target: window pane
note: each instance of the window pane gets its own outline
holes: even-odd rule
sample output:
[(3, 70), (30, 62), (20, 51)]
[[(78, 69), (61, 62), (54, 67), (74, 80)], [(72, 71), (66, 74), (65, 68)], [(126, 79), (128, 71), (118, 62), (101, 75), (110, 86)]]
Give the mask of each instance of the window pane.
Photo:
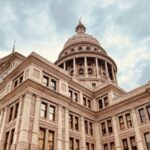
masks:
[(130, 141), (132, 150), (137, 150), (136, 144), (135, 137), (130, 137)]
[(77, 116), (75, 116), (75, 130), (79, 130), (79, 120)]
[(112, 127), (112, 125), (111, 120), (108, 120), (107, 123), (109, 133), (112, 133), (113, 132)]
[(103, 107), (102, 100), (99, 100), (99, 109), (102, 109)]
[(48, 138), (48, 150), (54, 150), (54, 132), (53, 131), (49, 131)]
[(101, 122), (102, 133), (104, 137), (106, 134), (106, 126), (104, 121), (102, 124)]
[(69, 123), (70, 129), (73, 129), (73, 117), (70, 113), (69, 118)]
[(108, 144), (104, 144), (104, 146), (103, 144), (104, 150), (110, 150), (108, 148)]
[(144, 108), (140, 109), (139, 108), (139, 113), (141, 121), (141, 123), (147, 122), (146, 121), (146, 116), (144, 110)]
[(120, 116), (119, 119), (120, 129), (123, 130), (125, 129), (124, 121), (123, 116)]
[(126, 115), (127, 126), (128, 128), (132, 127), (132, 123), (130, 114), (131, 113), (127, 114)]
[(148, 150), (150, 150), (150, 132), (148, 132), (143, 135), (145, 135), (145, 139), (147, 147)]
[(150, 106), (147, 106), (147, 111), (149, 119), (150, 121)]
[(43, 102), (41, 104), (40, 112), (40, 116), (44, 118), (48, 117), (47, 116), (47, 104)]
[(40, 128), (39, 134), (39, 138), (38, 149), (40, 150), (44, 150), (45, 136), (45, 129)]
[(129, 150), (128, 145), (127, 139), (123, 139), (122, 142), (123, 140), (123, 146), (124, 150)]

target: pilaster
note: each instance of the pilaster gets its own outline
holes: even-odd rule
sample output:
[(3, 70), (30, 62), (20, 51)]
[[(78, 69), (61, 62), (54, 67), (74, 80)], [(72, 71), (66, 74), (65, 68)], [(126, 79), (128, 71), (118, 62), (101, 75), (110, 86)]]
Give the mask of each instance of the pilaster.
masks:
[(69, 111), (67, 107), (65, 109), (65, 150), (69, 150)]
[(22, 116), (20, 129), (19, 133), (19, 137), (18, 141), (17, 150), (23, 149), (21, 148), (23, 147), (24, 149), (28, 149), (29, 145), (29, 138), (28, 140), (29, 133), (29, 129), (30, 117), (31, 105), (32, 97), (32, 93), (28, 92), (26, 92), (23, 100), (23, 107)]
[(112, 117), (113, 128), (115, 140), (115, 145), (116, 149), (114, 150), (121, 150), (121, 146), (119, 137), (119, 133), (118, 128), (117, 121), (115, 116)]
[(140, 150), (144, 150), (144, 147), (142, 137), (140, 131), (138, 122), (135, 109), (131, 109), (133, 110), (131, 112), (134, 125), (135, 132), (137, 145), (138, 145), (138, 149)]
[(31, 150), (37, 150), (38, 148), (38, 142), (39, 128), (39, 121), (40, 107), (40, 97), (38, 96), (36, 96), (35, 108), (34, 119), (33, 124), (32, 137), (31, 146)]
[(94, 125), (95, 127), (95, 129), (96, 133), (95, 131), (96, 144), (96, 150), (101, 150), (102, 148), (102, 146), (100, 140), (100, 126), (98, 122), (97, 121)]
[(63, 148), (62, 143), (63, 139), (62, 134), (62, 117), (63, 119), (62, 112), (62, 108), (63, 110), (62, 106), (59, 105), (58, 108), (58, 128), (57, 141), (57, 150), (62, 150)]
[(3, 148), (3, 144), (4, 138), (3, 139), (4, 135), (4, 129), (6, 121), (6, 119), (8, 108), (7, 107), (3, 110), (4, 112), (3, 117), (3, 121), (1, 126), (0, 139), (0, 148), (4, 149)]
[(11, 147), (11, 150), (16, 150), (17, 140), (18, 142), (19, 130), (20, 123), (21, 113), (23, 101), (23, 97), (21, 95), (19, 98), (19, 106), (17, 115), (16, 120), (15, 128), (14, 137), (13, 143)]
[(82, 137), (81, 146), (81, 150), (86, 150), (86, 142), (85, 131), (84, 118), (85, 117), (81, 116), (81, 131)]

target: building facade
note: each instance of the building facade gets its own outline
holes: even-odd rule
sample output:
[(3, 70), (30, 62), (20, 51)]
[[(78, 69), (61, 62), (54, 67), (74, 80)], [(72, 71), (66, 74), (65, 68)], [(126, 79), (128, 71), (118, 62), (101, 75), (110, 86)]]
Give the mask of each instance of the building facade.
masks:
[(96, 39), (90, 35), (86, 34), (86, 28), (80, 21), (76, 28), (76, 34), (67, 40), (58, 59), (54, 64), (33, 52), (27, 57), (15, 52), (5, 57), (0, 59), (0, 150), (150, 150), (150, 82), (134, 90), (127, 92), (120, 88), (117, 83), (117, 67), (113, 59), (109, 57), (107, 53)]

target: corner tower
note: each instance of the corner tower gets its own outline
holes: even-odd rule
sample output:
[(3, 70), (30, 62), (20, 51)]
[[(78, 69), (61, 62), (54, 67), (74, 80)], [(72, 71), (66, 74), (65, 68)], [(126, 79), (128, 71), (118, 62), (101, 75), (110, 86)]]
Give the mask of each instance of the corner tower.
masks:
[(75, 32), (76, 30), (76, 34), (69, 38), (65, 44), (63, 49), (59, 56), (58, 60), (54, 63), (58, 66), (68, 72), (69, 75), (75, 78), (81, 82), (83, 84), (89, 87), (94, 88), (108, 81), (113, 81), (111, 82), (117, 83), (117, 79), (116, 77), (117, 71), (117, 67), (115, 62), (108, 56), (106, 52), (101, 46), (98, 40), (92, 36), (86, 33), (86, 28), (82, 23), (80, 20), (79, 23), (76, 27)]

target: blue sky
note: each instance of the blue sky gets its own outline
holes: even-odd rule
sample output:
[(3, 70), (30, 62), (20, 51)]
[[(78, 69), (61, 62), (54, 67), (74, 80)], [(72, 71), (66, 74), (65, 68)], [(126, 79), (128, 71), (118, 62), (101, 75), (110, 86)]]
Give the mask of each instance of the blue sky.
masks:
[(102, 46), (116, 62), (118, 66), (118, 81), (120, 86), (126, 90), (130, 90), (148, 82), (150, 79), (150, 12), (150, 5), (149, 0), (99, 0), (29, 0), (0, 0), (0, 58), (10, 53), (12, 49), (14, 40), (16, 40), (16, 51), (26, 56), (30, 54), (33, 50), (52, 62), (56, 61), (58, 56), (61, 51), (66, 40), (75, 33), (74, 31), (80, 17), (82, 16), (82, 21), (85, 25), (87, 29), (87, 33), (91, 34), (99, 40)]

